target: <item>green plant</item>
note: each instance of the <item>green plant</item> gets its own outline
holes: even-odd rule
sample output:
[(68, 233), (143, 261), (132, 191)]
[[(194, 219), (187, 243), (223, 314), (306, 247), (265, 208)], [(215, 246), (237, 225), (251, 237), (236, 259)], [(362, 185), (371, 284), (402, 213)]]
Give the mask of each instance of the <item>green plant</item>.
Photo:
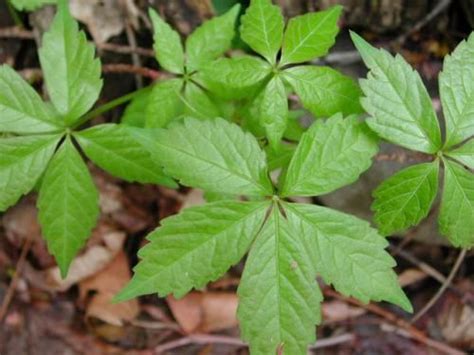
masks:
[(87, 42), (85, 34), (78, 30), (78, 25), (70, 16), (65, 2), (61, 2), (60, 8), (48, 32), (44, 35), (39, 57), (51, 102), (44, 102), (32, 87), (27, 83), (11, 68), (5, 65), (0, 67), (0, 132), (8, 133), (8, 138), (0, 138), (0, 212), (16, 203), (22, 195), (39, 186), (38, 208), (40, 224), (50, 252), (55, 256), (63, 276), (65, 276), (72, 259), (88, 238), (99, 214), (98, 194), (86, 165), (74, 143), (74, 138), (88, 157), (101, 168), (128, 181), (136, 181), (144, 183), (160, 183), (171, 187), (176, 186), (175, 182), (163, 174), (161, 167), (153, 161), (141, 139), (144, 134), (140, 129), (112, 124), (105, 124), (81, 131), (74, 131), (94, 115), (87, 113), (99, 96), (102, 86), (100, 61), (94, 58), (94, 47)]
[(26, 10), (31, 11), (41, 7), (48, 4), (55, 4), (59, 1), (55, 0), (6, 0), (8, 1), (16, 8), (19, 10)]
[(371, 159), (377, 152), (377, 140), (364, 124), (355, 117), (343, 118), (340, 114), (325, 120), (317, 120), (302, 137), (285, 174), (281, 176), (276, 187), (269, 178), (265, 155), (254, 136), (245, 132), (238, 126), (221, 119), (203, 121), (189, 118), (154, 132), (155, 156), (167, 173), (185, 185), (203, 189), (211, 192), (246, 196), (250, 201), (221, 201), (187, 209), (178, 215), (163, 220), (161, 226), (148, 236), (150, 243), (139, 252), (140, 262), (136, 267), (133, 279), (116, 299), (121, 301), (145, 294), (158, 293), (162, 296), (172, 293), (179, 298), (193, 288), (201, 288), (209, 281), (217, 279), (250, 251), (239, 288), (240, 304), (238, 312), (243, 338), (249, 342), (252, 354), (271, 354), (281, 346), (287, 354), (306, 354), (306, 346), (315, 339), (314, 327), (320, 320), (319, 305), (323, 298), (315, 279), (317, 274), (343, 294), (356, 297), (363, 302), (387, 300), (411, 312), (410, 303), (399, 286), (392, 268), (396, 263), (384, 249), (388, 243), (368, 223), (357, 218), (320, 206), (286, 202), (287, 197), (321, 195), (353, 182), (371, 165)]
[(444, 183), (439, 216), (439, 225), (441, 233), (446, 236), (453, 245), (460, 247), (471, 247), (474, 243), (474, 176), (469, 169), (474, 169), (474, 143), (471, 139), (474, 131), (474, 34), (459, 44), (452, 54), (445, 58), (443, 70), (439, 78), (439, 86), (446, 127), (446, 136), (443, 144), (437, 117), (428, 94), (420, 77), (400, 55), (394, 57), (384, 50), (375, 49), (353, 32), (353, 40), (370, 72), (367, 79), (361, 80), (360, 84), (365, 95), (361, 101), (364, 108), (370, 116), (367, 120), (369, 127), (386, 140), (403, 147), (431, 155), (434, 161), (409, 167), (397, 173), (381, 184), (374, 193), (375, 201), (373, 205), (375, 220), (383, 233), (388, 234), (405, 229), (420, 222), (429, 212), (438, 192), (438, 178), (440, 166), (444, 165)]

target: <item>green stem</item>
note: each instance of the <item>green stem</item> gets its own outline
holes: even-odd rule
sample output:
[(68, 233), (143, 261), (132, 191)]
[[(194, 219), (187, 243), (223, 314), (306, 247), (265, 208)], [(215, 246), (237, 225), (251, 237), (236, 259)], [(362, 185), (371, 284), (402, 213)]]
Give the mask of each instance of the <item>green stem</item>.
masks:
[(128, 102), (135, 98), (137, 96), (151, 89), (149, 87), (145, 87), (115, 99), (91, 111), (85, 115), (70, 128), (75, 129), (79, 127), (91, 119), (101, 115), (115, 108), (116, 107)]
[(10, 0), (6, 0), (8, 1), (6, 2), (8, 10), (16, 26), (23, 28), (25, 27), (18, 13), (11, 3)]

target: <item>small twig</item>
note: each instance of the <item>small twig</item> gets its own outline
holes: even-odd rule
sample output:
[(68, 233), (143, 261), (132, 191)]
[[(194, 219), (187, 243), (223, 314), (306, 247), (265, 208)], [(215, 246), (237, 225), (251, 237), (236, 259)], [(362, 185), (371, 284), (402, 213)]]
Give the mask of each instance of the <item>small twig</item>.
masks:
[(450, 273), (442, 285), (436, 293), (425, 306), (412, 317), (411, 323), (414, 323), (422, 317), (440, 298), (452, 282), (464, 259), (466, 254), (466, 249), (462, 249), (462, 251), (460, 252)]
[(380, 153), (375, 156), (375, 160), (380, 162), (389, 161), (393, 161), (401, 163), (410, 162), (430, 162), (434, 160), (434, 156), (418, 152), (412, 152), (401, 150), (399, 150), (392, 153), (387, 154), (383, 153)]
[(127, 64), (106, 64), (102, 66), (102, 71), (105, 73), (126, 73), (138, 75), (149, 78), (155, 80), (160, 76), (160, 72), (149, 68), (136, 66)]
[(32, 31), (28, 31), (23, 29), (19, 27), (8, 27), (6, 28), (0, 28), (0, 38), (8, 39), (9, 38), (28, 40), (34, 40), (35, 38), (34, 34)]
[(179, 333), (181, 333), (181, 329), (179, 325), (175, 323), (171, 322), (167, 323), (168, 322), (164, 322), (148, 321), (135, 319), (130, 321), (130, 324), (136, 327), (147, 329), (156, 330), (167, 329), (175, 331)]
[[(133, 49), (137, 47), (136, 37), (129, 19), (129, 15), (127, 6), (125, 2), (121, 0), (122, 13), (123, 19), (125, 26), (125, 31), (128, 43)], [(141, 67), (142, 65), (140, 57), (136, 52), (137, 51), (133, 51), (130, 53), (133, 65), (137, 67)], [(137, 88), (139, 89), (143, 87), (143, 78), (139, 74), (135, 75), (135, 80)]]
[(29, 234), (26, 239), (22, 247), (21, 253), (18, 261), (16, 267), (14, 274), (0, 308), (0, 324), (3, 322), (8, 310), (10, 304), (14, 295), (16, 288), (25, 263), (27, 255), (33, 243), (33, 234)]

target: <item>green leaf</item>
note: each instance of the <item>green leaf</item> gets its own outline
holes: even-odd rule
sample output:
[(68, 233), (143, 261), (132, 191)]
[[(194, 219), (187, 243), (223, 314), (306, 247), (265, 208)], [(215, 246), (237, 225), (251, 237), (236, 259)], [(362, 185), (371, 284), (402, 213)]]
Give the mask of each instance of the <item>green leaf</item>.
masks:
[(446, 153), (449, 157), (451, 157), (465, 165), (469, 168), (473, 170), (474, 170), (474, 140), (470, 140), (461, 146), (457, 148)]
[(242, 40), (246, 42), (253, 50), (263, 56), (273, 65), (276, 61), (276, 56), (282, 44), (283, 37), (284, 23), (283, 16), (279, 7), (272, 4), (270, 0), (252, 0), (245, 14), (241, 18), (241, 26), (240, 31)]
[(184, 185), (199, 188), (211, 192), (221, 192), (226, 194), (245, 195), (272, 195), (272, 186), (268, 176), (266, 165), (265, 155), (252, 135), (243, 131), (236, 125), (219, 118), (203, 121), (186, 117), (182, 124), (173, 124), (166, 130), (159, 130), (155, 132), (155, 141), (161, 155), (156, 157), (163, 165), (166, 173), (180, 180)]
[(16, 137), (0, 139), (0, 192), (0, 211), (4, 211), (9, 207), (13, 205), (25, 194), (32, 190), (45, 169), (54, 152), (56, 146), (60, 138), (55, 135), (47, 135), (44, 136)]
[(183, 105), (180, 92), (183, 86), (183, 80), (177, 78), (159, 82), (154, 85), (150, 94), (145, 116), (146, 118), (146, 127), (151, 128), (158, 128), (165, 127), (175, 118), (179, 116), (183, 113)]
[(347, 296), (352, 296), (365, 303), (384, 300), (397, 305), (409, 312), (413, 311), (410, 302), (399, 286), (396, 274), (392, 269), (396, 264), (395, 260), (384, 250), (388, 245), (386, 239), (379, 235), (367, 222), (352, 216), (323, 207), (306, 204), (293, 204), (285, 203), (284, 205), (289, 223), (297, 235), (304, 239), (308, 250), (311, 250), (311, 259), (314, 264), (318, 274), (322, 276), (325, 282), (334, 286), (337, 291)]
[(443, 111), (446, 122), (446, 139), (445, 146), (450, 147), (474, 135), (474, 69), (474, 34), (471, 34), (467, 40), (461, 42), (453, 52), (445, 57), (444, 61), (443, 70), (439, 76), (440, 95), (443, 107)]
[(37, 93), (26, 81), (10, 67), (3, 64), (0, 68), (0, 132), (7, 132), (21, 134), (45, 132), (50, 132), (55, 131), (61, 128), (60, 122), (56, 122), (52, 119), (50, 110)]
[(360, 175), (372, 165), (372, 158), (378, 151), (377, 140), (363, 122), (358, 121), (355, 117), (343, 119), (342, 115), (337, 115), (324, 121), (318, 120), (303, 135), (290, 163), (281, 191), (281, 196), (311, 196), (325, 194), (356, 181)]
[(21, 11), (32, 11), (37, 9), (45, 5), (49, 4), (53, 4), (57, 3), (57, 0), (8, 0), (15, 8)]
[(185, 88), (184, 93), (181, 97), (182, 105), (184, 105), (184, 114), (193, 117), (201, 119), (212, 119), (216, 117), (220, 116), (219, 110), (216, 106), (211, 100), (205, 91), (201, 88), (192, 82), (187, 82)]
[(229, 99), (239, 99), (247, 97), (253, 93), (253, 89), (267, 77), (271, 71), (271, 66), (266, 62), (258, 58), (249, 56), (242, 56), (230, 58), (221, 58), (210, 63), (202, 69), (206, 85), (215, 95)]
[(437, 194), (438, 188), (439, 162), (435, 161), (431, 163), (418, 164), (407, 168), (397, 173), (386, 180), (375, 190), (373, 195), (375, 199), (372, 209), (375, 211), (375, 220), (381, 233), (388, 235), (398, 231), (402, 231), (411, 226), (417, 225), (421, 220), (427, 216)]
[(287, 28), (284, 35), (281, 62), (281, 66), (292, 63), (302, 63), (327, 54), (328, 50), (334, 45), (336, 36), (339, 31), (337, 23), (343, 9), (342, 6), (335, 6), (327, 10), (303, 15), (295, 17), (289, 20)]
[(170, 178), (164, 175), (161, 168), (150, 156), (140, 140), (133, 135), (132, 130), (140, 128), (134, 128), (123, 125), (109, 124), (102, 124), (78, 133), (75, 136), (85, 153), (94, 163), (111, 174), (115, 176), (130, 182), (153, 183), (173, 187), (177, 186), (175, 182)]
[(152, 89), (148, 89), (141, 92), (136, 96), (133, 99), (127, 106), (121, 118), (121, 123), (125, 125), (135, 127), (144, 128), (146, 121), (148, 106), (150, 100)]
[(133, 279), (123, 291), (116, 297), (116, 301), (124, 301), (140, 295), (155, 293), (164, 296), (172, 293), (177, 297), (181, 297), (193, 288), (202, 288), (209, 282), (217, 279), (244, 256), (262, 225), (268, 203), (247, 203), (232, 201), (224, 201), (188, 208), (178, 215), (167, 218), (162, 221), (162, 225), (146, 238), (151, 242), (139, 251), (140, 263), (135, 267)]
[(355, 33), (351, 33), (353, 41), (370, 71), (367, 79), (360, 81), (361, 87), (365, 95), (361, 100), (362, 106), (371, 116), (367, 121), (370, 127), (386, 140), (410, 149), (427, 153), (435, 153), (441, 148), (441, 137), (438, 120), (428, 93), (420, 77), (401, 56), (392, 57), (388, 52), (382, 49), (377, 49), (371, 46)]
[(99, 198), (98, 193), (87, 167), (68, 136), (56, 153), (48, 166), (41, 185), (38, 200), (39, 213), (38, 217), (42, 228), (42, 233), (47, 242), (49, 251), (55, 256), (63, 278), (67, 275), (68, 268), (74, 257), (83, 246), (89, 237), (99, 215)]
[(286, 169), (290, 162), (296, 149), (294, 145), (282, 144), (276, 149), (270, 148), (272, 147), (267, 146), (266, 152), (268, 161), (268, 168), (270, 172), (280, 168)]
[(58, 113), (64, 116), (65, 122), (69, 125), (73, 123), (91, 108), (98, 98), (103, 85), (101, 77), (101, 65), (99, 59), (95, 58), (95, 47), (88, 42), (85, 33), (79, 30), (77, 22), (71, 16), (67, 8), (67, 2), (61, 2), (57, 13), (49, 30), (43, 36), (42, 46), (39, 51), (39, 57), (43, 71), (49, 95)]
[(186, 65), (189, 73), (199, 69), (205, 64), (220, 56), (230, 49), (235, 33), (235, 23), (240, 10), (240, 5), (237, 4), (225, 14), (221, 16), (213, 18), (205, 22), (192, 33), (186, 40)]
[(474, 246), (474, 175), (455, 162), (444, 159), (445, 172), (444, 179), (444, 186), (439, 217), (439, 224), (441, 233), (446, 236), (453, 245), (457, 247), (468, 248)]
[(156, 57), (161, 67), (172, 73), (179, 74), (184, 74), (184, 53), (183, 48), (179, 34), (174, 30), (150, 7), (149, 14), (152, 21), (154, 30), (154, 48)]
[(361, 113), (362, 109), (359, 103), (361, 92), (356, 82), (350, 78), (328, 67), (308, 66), (298, 66), (284, 71), (284, 77), (290, 84), (300, 98), (304, 107), (317, 117), (328, 117), (339, 112), (345, 115), (357, 113)]
[(260, 124), (265, 128), (266, 134), (272, 147), (276, 148), (280, 142), (287, 127), (288, 115), (288, 101), (286, 91), (282, 80), (276, 75), (266, 86), (260, 95), (259, 106), (260, 115), (259, 113)]
[(250, 345), (251, 354), (276, 354), (279, 347), (283, 348), (283, 353), (294, 355), (307, 353), (307, 345), (315, 341), (315, 325), (320, 322), (320, 303), (323, 299), (315, 278), (316, 273), (310, 250), (305, 239), (294, 231), (275, 205), (263, 229), (257, 237), (249, 254), (238, 291), (240, 302), (238, 310), (238, 315), (242, 336)]

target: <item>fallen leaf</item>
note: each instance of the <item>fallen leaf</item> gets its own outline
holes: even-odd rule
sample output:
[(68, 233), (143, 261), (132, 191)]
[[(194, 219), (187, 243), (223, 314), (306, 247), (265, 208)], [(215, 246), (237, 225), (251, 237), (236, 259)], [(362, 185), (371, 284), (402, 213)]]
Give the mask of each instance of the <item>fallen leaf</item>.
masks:
[(341, 301), (336, 300), (334, 301), (327, 301), (322, 304), (322, 313), (324, 322), (338, 322), (343, 321), (360, 316), (366, 313), (365, 309), (358, 307), (354, 307), (346, 303)]
[(404, 271), (398, 276), (398, 280), (402, 288), (403, 287), (413, 284), (422, 280), (426, 279), (428, 276), (426, 273), (419, 269), (415, 268), (411, 268)]

